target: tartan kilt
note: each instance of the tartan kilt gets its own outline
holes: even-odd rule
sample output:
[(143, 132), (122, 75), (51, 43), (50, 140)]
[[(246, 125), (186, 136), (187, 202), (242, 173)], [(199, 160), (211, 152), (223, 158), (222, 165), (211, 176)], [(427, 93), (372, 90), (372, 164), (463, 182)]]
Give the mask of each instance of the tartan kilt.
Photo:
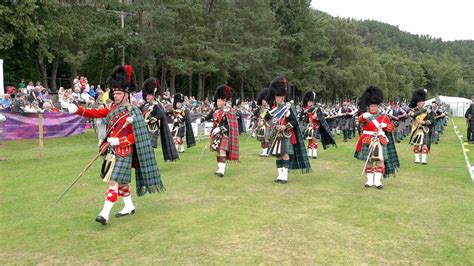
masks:
[(214, 149), (212, 145), (211, 146), (211, 151), (215, 151), (217, 152), (221, 150), (228, 151), (229, 149), (229, 136), (225, 135), (222, 135), (218, 136), (212, 137), (212, 143), (215, 141), (220, 139), (220, 143), (218, 147)]
[(150, 142), (151, 140), (151, 145), (153, 148), (157, 148), (158, 142), (158, 136), (156, 131), (155, 133), (149, 132)]
[(304, 139), (310, 139), (317, 138), (317, 130), (311, 127), (311, 128), (306, 127), (304, 130), (303, 135)]
[[(362, 144), (362, 146), (361, 150), (357, 155), (357, 159), (360, 160), (366, 161), (369, 154), (369, 144)], [(384, 160), (387, 160), (389, 155), (388, 150), (386, 145), (381, 145), (382, 147), (382, 151)]]
[(292, 143), (291, 142), (291, 137), (277, 137), (271, 151), (270, 152), (271, 155), (276, 156), (280, 156), (284, 154), (293, 155), (294, 155), (294, 148)]
[(174, 127), (172, 133), (173, 136), (175, 137), (184, 138), (185, 134), (185, 126), (181, 126), (177, 127)]
[[(110, 181), (113, 181), (124, 184), (129, 184), (131, 181), (131, 174), (132, 164), (133, 152), (132, 152), (123, 158), (121, 156), (115, 155), (116, 162), (115, 163), (114, 168), (111, 175)], [(111, 152), (111, 147), (109, 147), (108, 152)], [(103, 156), (103, 160), (105, 161), (105, 156)]]
[(267, 127), (259, 127), (258, 129), (257, 127), (256, 139), (259, 141), (264, 141), (266, 140), (267, 130), (268, 132)]

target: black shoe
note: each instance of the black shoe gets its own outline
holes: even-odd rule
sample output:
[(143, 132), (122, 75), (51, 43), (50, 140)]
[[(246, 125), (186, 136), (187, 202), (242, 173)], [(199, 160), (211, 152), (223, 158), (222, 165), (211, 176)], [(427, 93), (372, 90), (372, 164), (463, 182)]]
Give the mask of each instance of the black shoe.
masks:
[(420, 164), (424, 165), (428, 165), (427, 164), (426, 162), (424, 162)]
[(383, 185), (379, 185), (381, 186), (376, 186), (377, 189), (383, 189)]
[(225, 175), (221, 173), (217, 173), (215, 174), (219, 177), (223, 177)]
[(313, 156), (313, 157), (311, 158), (316, 159), (318, 158)]
[(117, 213), (116, 212), (115, 217), (118, 218), (132, 214), (136, 213), (135, 212), (135, 209), (131, 211), (132, 212), (121, 214), (123, 213)]
[(372, 187), (370, 185), (366, 184), (365, 185), (366, 188)]
[(438, 141), (433, 142), (436, 144), (438, 144)]
[(102, 225), (106, 225), (107, 221), (103, 216), (99, 215), (95, 218), (95, 221), (101, 223)]
[(279, 184), (280, 183), (281, 184), (285, 184), (288, 182), (285, 180), (280, 180)]
[(279, 183), (283, 180), (276, 179), (274, 181), (275, 183)]

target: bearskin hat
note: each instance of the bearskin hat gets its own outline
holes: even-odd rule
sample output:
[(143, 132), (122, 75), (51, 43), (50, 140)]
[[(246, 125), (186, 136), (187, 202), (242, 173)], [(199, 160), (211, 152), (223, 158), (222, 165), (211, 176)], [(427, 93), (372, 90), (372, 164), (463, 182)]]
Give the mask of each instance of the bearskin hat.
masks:
[(130, 93), (135, 91), (136, 89), (135, 74), (134, 74), (131, 66), (129, 65), (121, 66), (123, 65), (117, 65), (112, 71), (107, 80), (107, 84), (112, 91), (118, 90), (119, 91), (129, 92)]
[(230, 86), (226, 85), (221, 85), (216, 88), (216, 89), (214, 97), (214, 101), (217, 102), (217, 99), (225, 99), (225, 101), (227, 101), (232, 100), (233, 96), (232, 88)]
[(380, 88), (373, 86), (369, 86), (364, 92), (360, 98), (359, 103), (359, 109), (362, 113), (363, 112), (367, 111), (367, 107), (372, 104), (376, 104), (378, 105), (382, 103), (384, 98), (383, 93)]
[(260, 92), (257, 98), (257, 105), (261, 106), (263, 100), (268, 101), (269, 91), (269, 89), (267, 88), (263, 88)]
[(271, 107), (274, 104), (275, 100), (275, 96), (287, 96), (288, 88), (288, 80), (287, 78), (283, 76), (278, 76), (280, 77), (277, 77), (270, 83), (269, 90), (268, 102)]
[(173, 97), (174, 101), (173, 99), (173, 108), (176, 108), (176, 104), (179, 103), (180, 103), (184, 102), (185, 98), (185, 97), (182, 93), (178, 92), (176, 92)]
[(288, 80), (287, 78), (283, 76), (278, 76), (280, 77), (277, 77), (271, 82), (269, 87), (270, 91), (270, 96), (286, 96), (288, 91)]
[(416, 107), (418, 102), (422, 101), (426, 101), (427, 95), (425, 89), (421, 88), (416, 90), (415, 90), (412, 96), (412, 98), (410, 102), (409, 107), (412, 108)]
[(147, 79), (146, 79), (143, 84), (143, 90), (142, 88), (143, 94), (144, 98), (145, 96), (150, 94), (155, 96), (155, 95), (159, 93), (159, 81), (155, 78), (151, 77)]
[(316, 100), (316, 92), (312, 91), (309, 91), (305, 93), (303, 97), (303, 106), (306, 106), (309, 101), (312, 101), (314, 104)]

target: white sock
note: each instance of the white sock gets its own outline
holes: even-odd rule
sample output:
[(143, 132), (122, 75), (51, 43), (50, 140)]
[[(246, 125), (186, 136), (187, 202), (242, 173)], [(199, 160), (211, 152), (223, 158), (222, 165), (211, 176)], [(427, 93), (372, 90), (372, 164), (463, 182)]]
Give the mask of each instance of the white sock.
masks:
[(311, 148), (307, 148), (308, 157), (312, 157), (313, 155), (313, 149)]
[(422, 154), (421, 158), (421, 162), (423, 163), (427, 163), (427, 154)]
[(313, 148), (313, 157), (317, 157), (318, 155), (317, 148)]
[(280, 178), (280, 180), (282, 180), (287, 181), (288, 179), (288, 168), (284, 167), (282, 169), (282, 174)]
[(278, 174), (277, 178), (275, 179), (280, 180), (281, 180), (282, 172), (282, 168), (277, 168)]
[(104, 206), (102, 210), (99, 214), (99, 216), (101, 216), (105, 218), (108, 222), (109, 218), (110, 212), (115, 203), (110, 201), (106, 200), (104, 204)]
[(366, 185), (371, 186), (375, 185), (374, 184), (374, 174), (372, 173), (366, 173), (367, 179)]
[(382, 177), (382, 173), (378, 172), (375, 172), (374, 175), (374, 185), (378, 187), (384, 185), (381, 182)]
[(223, 163), (219, 162), (218, 165), (218, 172), (222, 174), (223, 174), (225, 173), (225, 169), (226, 163)]
[(415, 163), (419, 163), (420, 161), (420, 157), (418, 153), (415, 153)]
[(130, 213), (131, 211), (135, 209), (135, 207), (132, 201), (131, 195), (128, 196), (124, 197), (123, 196), (124, 207), (119, 213), (123, 214)]

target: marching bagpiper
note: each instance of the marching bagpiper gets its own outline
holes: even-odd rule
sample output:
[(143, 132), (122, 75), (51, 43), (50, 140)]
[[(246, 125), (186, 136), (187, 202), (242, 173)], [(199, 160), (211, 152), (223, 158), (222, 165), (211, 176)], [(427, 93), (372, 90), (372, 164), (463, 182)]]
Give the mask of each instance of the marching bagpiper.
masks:
[(359, 106), (359, 111), (363, 113), (359, 117), (360, 124), (364, 132), (359, 137), (354, 157), (365, 162), (364, 169), (367, 179), (365, 187), (370, 187), (374, 186), (381, 190), (384, 187), (381, 181), (383, 177), (387, 177), (395, 172), (400, 166), (392, 134), (394, 127), (388, 116), (384, 114), (379, 110), (379, 106), (383, 101), (383, 93), (378, 87), (370, 86), (364, 92), (360, 99)]
[(153, 148), (157, 148), (158, 135), (160, 135), (162, 150), (164, 161), (174, 161), (180, 158), (179, 156), (165, 116), (165, 112), (160, 102), (156, 101), (156, 97), (159, 93), (159, 81), (155, 78), (148, 78), (144, 83), (142, 93), (146, 101), (142, 107), (142, 111), (146, 125), (150, 135), (151, 143)]
[(180, 93), (175, 93), (174, 97), (172, 113), (170, 114), (173, 121), (171, 133), (175, 140), (176, 149), (182, 153), (185, 151), (183, 138), (186, 137), (186, 143), (188, 148), (195, 146), (195, 140), (194, 135), (189, 116), (189, 112), (183, 105), (184, 99), (184, 95)]
[(101, 175), (104, 181), (109, 183), (109, 187), (105, 199), (104, 207), (95, 220), (104, 225), (108, 223), (110, 211), (120, 196), (124, 200), (125, 207), (114, 216), (120, 217), (135, 213), (135, 207), (132, 201), (129, 186), (131, 179), (131, 168), (135, 168), (136, 184), (136, 192), (139, 197), (148, 193), (163, 192), (164, 188), (149, 137), (142, 113), (138, 108), (130, 104), (130, 93), (135, 92), (135, 77), (130, 66), (116, 66), (107, 81), (108, 85), (113, 93), (114, 103), (110, 108), (94, 109), (89, 109), (69, 103), (64, 103), (69, 112), (89, 118), (105, 118), (107, 123), (107, 134), (101, 146), (101, 151), (104, 151), (104, 160)]
[(270, 112), (271, 120), (268, 139), (270, 144), (268, 153), (277, 157), (276, 164), (278, 175), (274, 182), (285, 184), (288, 182), (288, 169), (298, 170), (298, 169), (305, 173), (311, 172), (311, 167), (306, 152), (303, 137), (299, 127), (298, 121), (294, 111), (290, 103), (285, 102), (285, 98), (288, 90), (288, 81), (285, 77), (281, 76), (276, 78), (271, 82), (268, 101), (271, 108)]
[(308, 140), (307, 150), (309, 158), (317, 159), (318, 153), (318, 141), (317, 143), (318, 132), (324, 149), (326, 149), (327, 145), (332, 145), (336, 146), (335, 140), (332, 136), (329, 126), (326, 121), (325, 117), (322, 111), (316, 104), (316, 92), (312, 91), (308, 91), (303, 97), (303, 107), (299, 115), (299, 119), (302, 123), (303, 129), (303, 137)]
[(221, 177), (225, 175), (226, 161), (236, 161), (240, 160), (239, 151), (239, 137), (238, 124), (235, 110), (229, 102), (233, 100), (231, 87), (226, 85), (221, 85), (216, 88), (214, 99), (215, 109), (206, 116), (204, 120), (213, 120), (213, 125), (210, 132), (210, 150), (216, 152), (216, 156), (218, 168), (214, 175)]
[(431, 110), (434, 114), (434, 124), (432, 128), (433, 134), (433, 142), (437, 145), (440, 140), (440, 134), (442, 134), (444, 130), (445, 120), (447, 115), (445, 111), (441, 108), (438, 102), (433, 101), (432, 103)]
[(344, 100), (342, 106), (338, 111), (338, 116), (340, 116), (339, 124), (339, 128), (342, 129), (344, 142), (346, 142), (353, 137), (353, 131), (355, 127), (355, 121), (354, 116), (357, 112), (356, 108), (352, 108), (350, 105), (350, 101), (351, 100), (348, 99)]
[(257, 102), (258, 107), (255, 111), (254, 116), (256, 120), (255, 127), (255, 132), (256, 138), (261, 144), (262, 152), (260, 156), (264, 157), (268, 156), (268, 147), (269, 145), (267, 137), (268, 130), (270, 117), (269, 114), (269, 108), (267, 100), (269, 93), (269, 89), (264, 87), (258, 95)]
[[(414, 146), (413, 151), (415, 155), (415, 163), (427, 164), (427, 156), (429, 152), (431, 146), (432, 128), (434, 121), (435, 116), (433, 112), (424, 107), (425, 102), (427, 97), (427, 92), (423, 89), (417, 89), (413, 94), (409, 107), (412, 108), (408, 115), (412, 117), (413, 121), (412, 128), (409, 140), (409, 143)], [(421, 151), (421, 161), (419, 154)]]

